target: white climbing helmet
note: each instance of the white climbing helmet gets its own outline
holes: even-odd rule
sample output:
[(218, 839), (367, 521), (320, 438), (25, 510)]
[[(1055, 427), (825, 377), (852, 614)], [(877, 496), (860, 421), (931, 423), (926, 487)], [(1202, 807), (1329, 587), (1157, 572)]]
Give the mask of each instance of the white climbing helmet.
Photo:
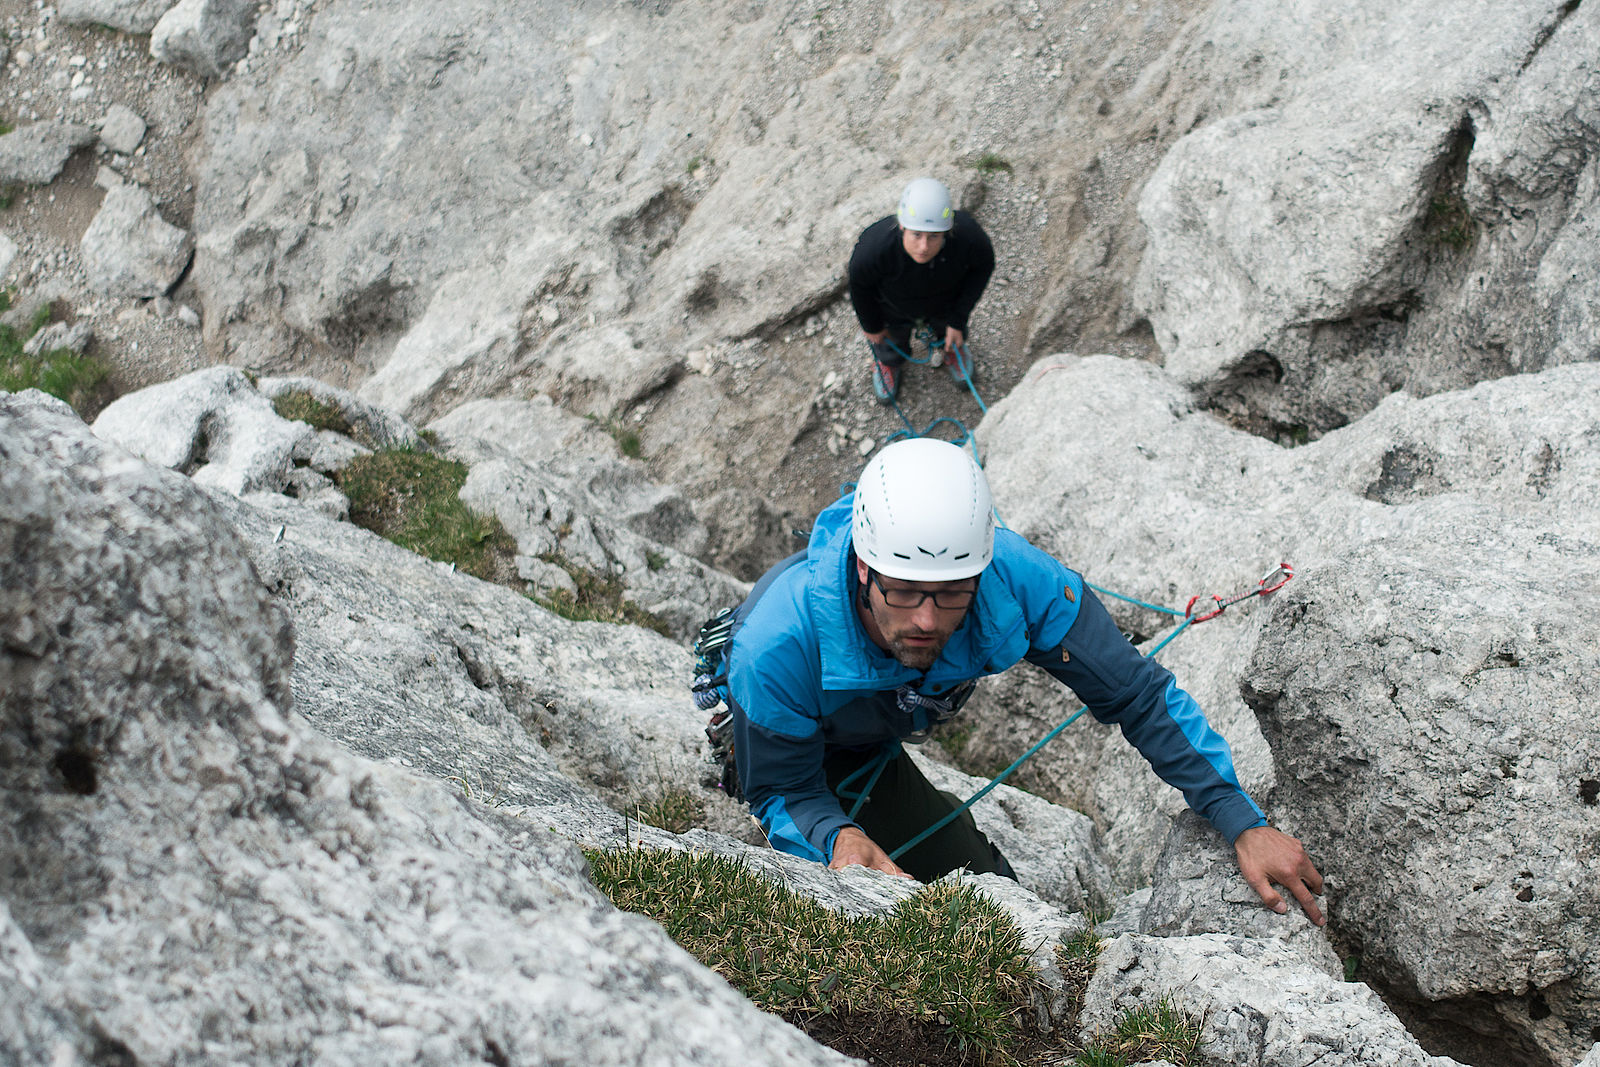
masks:
[(945, 185), (933, 178), (925, 177), (913, 180), (905, 188), (900, 199), (898, 211), (898, 223), (905, 229), (927, 232), (944, 232), (953, 229), (954, 215), (950, 194)]
[(907, 581), (930, 582), (958, 580), (979, 574), (992, 560), (995, 527), (991, 493), (983, 470), (964, 449), (944, 440), (913, 438), (887, 445), (865, 468), (854, 493), (851, 540), (858, 558), (883, 575)]

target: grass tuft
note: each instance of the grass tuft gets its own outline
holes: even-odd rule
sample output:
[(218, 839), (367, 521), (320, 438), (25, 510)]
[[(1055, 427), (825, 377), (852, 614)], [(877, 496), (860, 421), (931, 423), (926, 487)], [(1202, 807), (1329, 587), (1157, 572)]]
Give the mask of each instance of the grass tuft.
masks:
[(638, 433), (614, 419), (603, 419), (596, 415), (591, 414), (586, 417), (614, 438), (625, 457), (637, 459), (642, 456), (642, 440)]
[(338, 405), (322, 401), (307, 391), (293, 390), (281, 394), (273, 400), (274, 411), (282, 418), (306, 423), (316, 430), (326, 430), (351, 437), (353, 427)]
[(1465, 251), (1472, 242), (1476, 231), (1476, 224), (1464, 199), (1459, 193), (1435, 195), (1430, 202), (1427, 214), (1427, 231), (1435, 243), (1448, 247), (1458, 254)]
[(985, 152), (974, 164), (976, 170), (981, 174), (988, 175), (1000, 172), (1014, 175), (1014, 167), (1009, 161), (993, 152)]
[(503, 580), (503, 565), (515, 555), (515, 543), (496, 518), (472, 513), (457, 496), (466, 479), (467, 468), (460, 463), (418, 451), (386, 450), (355, 458), (338, 476), (339, 485), (351, 502), (351, 521), (427, 558), (455, 564), (458, 570), (489, 581)]
[[(64, 401), (87, 420), (109, 401), (108, 391), (109, 366), (97, 358), (76, 353), (69, 349), (56, 349), (29, 356), (24, 351), (25, 343), (51, 320), (52, 308), (47, 303), (38, 309), (25, 332), (0, 324), (0, 391), (15, 392), (35, 388)], [(4, 294), (4, 310), (9, 308), (13, 295), (8, 289)]]
[[(628, 849), (587, 852), (595, 884), (621, 908), (644, 914), (661, 923), (671, 937), (761, 1007), (803, 1027), (828, 1033), (834, 1047), (868, 1047), (885, 1020), (896, 1020), (902, 1039), (931, 1041), (934, 1049), (965, 1053), (976, 1063), (1006, 1066), (1017, 1062), (1011, 1050), (1027, 1040), (1024, 1028), (1037, 980), (1021, 933), (1003, 908), (964, 885), (946, 883), (927, 887), (884, 916), (852, 917), (829, 909), (747, 870), (739, 861), (720, 856), (669, 851)], [(918, 1038), (907, 1038), (907, 1023)]]
[(648, 800), (635, 804), (630, 813), (638, 821), (678, 835), (698, 826), (703, 826), (705, 819), (705, 806), (701, 798), (685, 790), (668, 790)]
[(544, 561), (558, 565), (571, 576), (577, 588), (576, 594), (561, 588), (534, 598), (537, 602), (564, 618), (576, 621), (596, 621), (614, 623), (630, 623), (652, 629), (666, 636), (671, 636), (670, 628), (666, 621), (624, 598), (625, 590), (621, 582), (614, 577), (589, 571), (561, 555), (552, 553), (541, 556)]
[(1109, 1035), (1099, 1035), (1075, 1061), (1081, 1067), (1111, 1067), (1153, 1060), (1166, 1060), (1179, 1067), (1188, 1067), (1199, 1062), (1198, 1050), (1203, 1024), (1174, 1004), (1170, 997), (1162, 996), (1152, 1003), (1140, 1004), (1126, 1010), (1117, 1021)]

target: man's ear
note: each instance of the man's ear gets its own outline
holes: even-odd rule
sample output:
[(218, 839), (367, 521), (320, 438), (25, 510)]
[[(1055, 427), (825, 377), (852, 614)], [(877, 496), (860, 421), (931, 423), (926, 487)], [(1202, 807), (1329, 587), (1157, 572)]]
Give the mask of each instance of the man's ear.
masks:
[(868, 568), (864, 561), (857, 557), (856, 562), (857, 576), (858, 584), (865, 586), (868, 580)]

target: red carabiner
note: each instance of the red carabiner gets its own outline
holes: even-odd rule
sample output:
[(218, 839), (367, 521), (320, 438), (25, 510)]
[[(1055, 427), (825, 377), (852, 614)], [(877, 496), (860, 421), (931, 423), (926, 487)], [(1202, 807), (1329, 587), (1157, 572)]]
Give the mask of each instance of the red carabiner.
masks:
[(1290, 562), (1284, 561), (1261, 578), (1258, 584), (1258, 594), (1265, 595), (1277, 591), (1290, 581), (1294, 576), (1294, 570)]

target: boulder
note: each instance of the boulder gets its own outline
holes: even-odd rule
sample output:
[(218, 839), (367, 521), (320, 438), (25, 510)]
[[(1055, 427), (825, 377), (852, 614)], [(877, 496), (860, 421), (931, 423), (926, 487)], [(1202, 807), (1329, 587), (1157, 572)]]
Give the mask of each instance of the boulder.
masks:
[(154, 464), (187, 474), (200, 484), (218, 487), (231, 493), (278, 492), (284, 488), (297, 456), (308, 455), (316, 444), (316, 436), (306, 424), (282, 419), (242, 372), (232, 367), (214, 367), (120, 397), (102, 411), (93, 424), (95, 434)]
[(1192, 61), (1251, 71), (1243, 97), (1179, 140), (1156, 167), (1138, 200), (1148, 239), (1133, 298), (1153, 327), (1170, 372), (1214, 410), (1285, 441), (1323, 433), (1356, 419), (1396, 389), (1422, 396), (1513, 373), (1596, 357), (1583, 324), (1593, 318), (1594, 260), (1576, 249), (1592, 248), (1595, 184), (1586, 167), (1596, 144), (1596, 92), (1587, 61), (1600, 37), (1600, 16), (1567, 4), (1494, 2), (1440, 14), (1417, 6), (1371, 5), (1359, 19), (1309, 23), (1298, 7), (1244, 1), (1212, 7), (1205, 44)]
[(671, 943), (654, 923), (615, 911), (589, 884), (581, 854), (535, 821), (499, 816), (439, 781), (360, 758), (321, 738), (292, 710), (291, 661), (296, 645), (288, 611), (263, 583), (222, 510), (189, 480), (138, 460), (90, 435), (65, 407), (32, 393), (0, 397), (0, 813), (0, 979), (11, 992), (0, 1006), (0, 1055), (8, 1059), (275, 1062), (537, 1062), (576, 1057), (587, 1063), (651, 1062), (825, 1064), (850, 1062), (754, 1007)]
[(140, 35), (149, 34), (167, 11), (174, 6), (177, 0), (61, 0), (57, 8), (63, 21), (76, 25), (103, 25), (131, 34)]
[[(1373, 981), (1424, 1009), (1489, 1031), (1477, 1052), (1570, 1063), (1592, 1043), (1597, 902), (1583, 866), (1597, 847), (1584, 785), (1600, 758), (1578, 717), (1593, 698), (1595, 636), (1583, 621), (1596, 578), (1589, 530), (1600, 528), (1600, 364), (1581, 363), (1422, 399), (1395, 393), (1359, 423), (1298, 449), (1277, 448), (1196, 411), (1182, 390), (1156, 369), (1100, 358), (1046, 362), (980, 426), (1000, 513), (1010, 525), (1101, 584), (1151, 603), (1183, 604), (1182, 591), (1249, 589), (1249, 577), (1278, 558), (1293, 561), (1298, 575), (1267, 603), (1247, 602), (1196, 628), (1161, 654), (1231, 742), (1242, 779), (1286, 830), (1302, 838), (1330, 881), (1328, 908), (1335, 931), (1359, 946)], [(1155, 869), (1153, 829), (1178, 802), (1119, 738), (1068, 733), (1037, 756), (1036, 782), (1065, 782), (1086, 771), (1096, 776), (1087, 794), (1114, 869), (1131, 884)], [(1021, 736), (1050, 724), (1047, 690), (977, 695), (969, 705), (978, 759), (1011, 752)], [(1112, 610), (1138, 635), (1154, 632), (1159, 615), (1115, 601)]]
[(224, 78), (232, 65), (246, 54), (254, 28), (257, 5), (249, 0), (179, 0), (161, 16), (151, 31), (150, 52), (155, 58), (167, 64), (185, 69), (203, 78)]
[(147, 129), (146, 124), (137, 112), (122, 104), (114, 104), (108, 109), (99, 126), (99, 140), (107, 149), (125, 155), (132, 155), (143, 140)]
[(1087, 1042), (1114, 1031), (1118, 1021), (1129, 1009), (1154, 1007), (1163, 1002), (1195, 1020), (1200, 1030), (1200, 1051), (1210, 1061), (1245, 1067), (1297, 1067), (1311, 1062), (1326, 1067), (1461, 1067), (1456, 1060), (1427, 1054), (1368, 986), (1344, 982), (1281, 941), (1214, 934), (1162, 938), (1124, 934), (1105, 944), (1086, 994), (1079, 1041)]
[(95, 142), (96, 132), (87, 126), (53, 121), (43, 121), (20, 127), (0, 136), (0, 184), (47, 184), (55, 179), (75, 150)]
[(106, 296), (144, 298), (161, 297), (175, 285), (191, 261), (192, 243), (188, 232), (165, 222), (147, 191), (133, 184), (119, 184), (111, 187), (80, 241), (80, 253), (92, 287)]
[(53, 351), (66, 350), (81, 356), (95, 337), (92, 323), (81, 320), (75, 323), (52, 323), (42, 328), (24, 343), (23, 350), (27, 356), (36, 356)]

